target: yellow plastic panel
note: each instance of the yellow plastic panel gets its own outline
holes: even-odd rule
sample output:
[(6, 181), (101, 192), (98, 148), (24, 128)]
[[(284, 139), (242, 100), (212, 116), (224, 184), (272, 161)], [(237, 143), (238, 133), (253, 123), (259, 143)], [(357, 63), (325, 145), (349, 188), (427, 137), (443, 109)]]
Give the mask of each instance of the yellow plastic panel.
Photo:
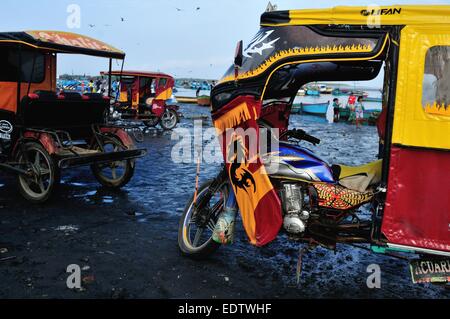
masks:
[(442, 149), (450, 149), (450, 117), (444, 114), (433, 114), (422, 105), (422, 100), (426, 53), (431, 47), (438, 46), (450, 46), (450, 26), (433, 27), (429, 26), (408, 26), (403, 29), (401, 35), (399, 63), (395, 109), (393, 136), (392, 140), (394, 144), (400, 144), (406, 146), (420, 147)]
[(284, 25), (320, 25), (333, 24), (338, 25), (342, 24), (363, 25), (377, 23), (381, 25), (429, 25), (450, 24), (450, 6), (446, 5), (398, 5), (382, 6), (370, 5), (365, 7), (351, 6), (338, 6), (333, 8), (321, 9), (312, 9), (290, 10), (289, 13), (290, 22), (284, 22), (262, 23), (263, 26)]

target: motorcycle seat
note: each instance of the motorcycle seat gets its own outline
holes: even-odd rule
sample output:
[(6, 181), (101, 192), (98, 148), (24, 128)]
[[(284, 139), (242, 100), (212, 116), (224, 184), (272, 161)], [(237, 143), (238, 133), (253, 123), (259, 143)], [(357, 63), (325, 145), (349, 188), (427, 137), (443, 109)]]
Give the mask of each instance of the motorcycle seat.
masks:
[(354, 190), (360, 192), (366, 192), (369, 187), (380, 183), (382, 174), (382, 159), (374, 162), (360, 166), (355, 167), (342, 165), (333, 165), (332, 169), (334, 177), (339, 183), (341, 185), (349, 189)]

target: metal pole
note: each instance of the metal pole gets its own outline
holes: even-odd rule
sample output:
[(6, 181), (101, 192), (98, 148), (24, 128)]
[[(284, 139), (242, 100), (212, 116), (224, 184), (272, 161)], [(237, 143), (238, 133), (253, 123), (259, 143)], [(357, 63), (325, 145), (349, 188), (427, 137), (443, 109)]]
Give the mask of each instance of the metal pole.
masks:
[(21, 96), (21, 86), (22, 82), (21, 78), (22, 76), (21, 72), (22, 62), (22, 49), (21, 45), (18, 45), (18, 65), (17, 72), (18, 76), (17, 83), (17, 94), (16, 109), (18, 109), (20, 104)]
[(29, 78), (27, 93), (27, 96), (30, 92), (31, 86), (34, 74), (35, 65), (37, 53), (37, 51), (35, 51), (33, 57), (33, 62), (32, 67)]
[(108, 83), (109, 87), (108, 85), (108, 97), (111, 97), (112, 95), (112, 58), (110, 58), (109, 61), (109, 72), (108, 76), (109, 76)]
[[(392, 143), (392, 134), (394, 118), (394, 110), (395, 106), (396, 92), (398, 69), (399, 49), (399, 45), (395, 43), (392, 43), (391, 62), (391, 72), (389, 84), (389, 99), (387, 107), (387, 113), (385, 133), (385, 143), (383, 153), (383, 164), (382, 181), (384, 185), (387, 185), (389, 176), (389, 168), (391, 151)], [(400, 32), (400, 28), (396, 28), (394, 33), (392, 36), (397, 43), (400, 43), (399, 36)]]

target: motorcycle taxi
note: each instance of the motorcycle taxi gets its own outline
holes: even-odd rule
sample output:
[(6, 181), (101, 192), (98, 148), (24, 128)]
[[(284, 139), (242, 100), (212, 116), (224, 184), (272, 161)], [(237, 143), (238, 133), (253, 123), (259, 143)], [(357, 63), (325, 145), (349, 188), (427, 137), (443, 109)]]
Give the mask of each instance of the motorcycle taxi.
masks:
[[(261, 18), (261, 29), (245, 49), (240, 41), (236, 49), (235, 62), (212, 92), (212, 117), (224, 155), (225, 166), (216, 178), (198, 188), (186, 207), (180, 222), (178, 239), (180, 249), (185, 255), (201, 259), (211, 254), (223, 243), (229, 243), (232, 239), (236, 211), (239, 211), (251, 245), (264, 246), (274, 240), (282, 229), (291, 239), (336, 250), (336, 244), (368, 244), (374, 252), (387, 254), (405, 252), (421, 257), (411, 261), (413, 282), (447, 281), (450, 276), (450, 102), (450, 6), (417, 6), (397, 5), (370, 11), (363, 7), (339, 7), (328, 9), (265, 12)], [(320, 140), (301, 130), (289, 129), (289, 119), (293, 102), (299, 89), (307, 83), (318, 81), (362, 81), (375, 79), (383, 67), (385, 72), (383, 94), (384, 117), (379, 125), (381, 131), (379, 160), (360, 167), (331, 165), (297, 142), (319, 144)], [(264, 153), (259, 152), (262, 128), (276, 128), (279, 146)], [(370, 205), (372, 216), (366, 221), (358, 215), (358, 209), (365, 204)], [(256, 131), (258, 148), (250, 147), (251, 139), (244, 133), (250, 129)]]
[(101, 41), (81, 35), (66, 32), (48, 31), (0, 32), (0, 169), (16, 174), (20, 192), (29, 202), (42, 203), (48, 200), (60, 181), (62, 170), (82, 166), (90, 166), (93, 174), (102, 185), (109, 188), (119, 188), (127, 184), (134, 174), (135, 160), (145, 155), (147, 150), (136, 148), (133, 141), (126, 131), (120, 127), (106, 123), (111, 99), (98, 93), (82, 93), (62, 90), (58, 91), (56, 74), (57, 58), (60, 54), (77, 54), (109, 59), (110, 73), (113, 59), (124, 60), (125, 53)]

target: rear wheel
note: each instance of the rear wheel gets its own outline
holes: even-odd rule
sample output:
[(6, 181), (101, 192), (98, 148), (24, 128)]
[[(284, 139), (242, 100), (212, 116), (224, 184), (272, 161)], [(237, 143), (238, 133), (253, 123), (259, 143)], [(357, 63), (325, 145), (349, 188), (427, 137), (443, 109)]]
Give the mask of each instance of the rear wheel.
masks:
[[(96, 178), (104, 187), (111, 188), (120, 188), (126, 185), (130, 181), (134, 174), (134, 160), (124, 160), (109, 163), (105, 163), (93, 164), (91, 167), (93, 173)], [(103, 146), (105, 153), (110, 153), (122, 151), (128, 150), (117, 137), (108, 137)]]
[(17, 157), (17, 161), (23, 169), (29, 170), (29, 175), (18, 175), (18, 183), (19, 189), (23, 197), (29, 201), (35, 203), (44, 203), (49, 199), (55, 186), (59, 180), (59, 173), (51, 156), (39, 143), (33, 142), (27, 142), (18, 153)]
[[(207, 257), (214, 253), (221, 245), (213, 241), (212, 237), (215, 226), (220, 215), (223, 211), (228, 197), (228, 182), (223, 182), (204, 209), (208, 210), (210, 216), (208, 220), (200, 220), (199, 214), (194, 208), (194, 196), (191, 197), (185, 208), (179, 224), (178, 239), (179, 248), (184, 255), (196, 259), (202, 259)], [(210, 181), (199, 187), (197, 203), (203, 196), (205, 196), (213, 181)]]
[(166, 130), (170, 130), (174, 129), (177, 125), (179, 121), (178, 115), (176, 111), (175, 110), (167, 109), (162, 116), (161, 119), (160, 123), (163, 129)]

